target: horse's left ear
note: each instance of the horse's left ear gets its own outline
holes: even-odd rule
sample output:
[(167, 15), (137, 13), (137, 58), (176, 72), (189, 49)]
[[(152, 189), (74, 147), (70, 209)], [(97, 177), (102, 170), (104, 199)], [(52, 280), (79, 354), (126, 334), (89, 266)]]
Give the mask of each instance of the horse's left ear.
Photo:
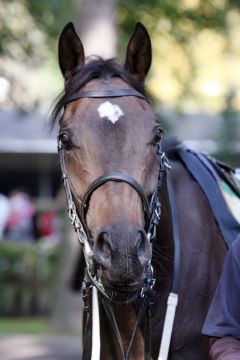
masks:
[(70, 77), (73, 70), (79, 65), (83, 64), (85, 55), (84, 54), (84, 49), (82, 43), (75, 30), (74, 26), (70, 21), (64, 28), (61, 34), (59, 39), (58, 50), (59, 65), (63, 75), (66, 81)]
[(150, 68), (152, 59), (151, 39), (145, 27), (139, 22), (135, 25), (135, 30), (128, 44), (125, 63), (125, 67), (137, 80), (144, 81), (145, 78)]

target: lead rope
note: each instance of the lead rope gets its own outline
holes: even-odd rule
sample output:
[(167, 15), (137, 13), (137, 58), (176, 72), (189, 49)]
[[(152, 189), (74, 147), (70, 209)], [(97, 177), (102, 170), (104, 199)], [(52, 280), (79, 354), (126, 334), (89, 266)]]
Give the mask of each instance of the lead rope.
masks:
[(100, 357), (100, 323), (99, 308), (98, 295), (97, 288), (93, 286), (92, 291), (92, 344), (94, 344), (94, 346), (92, 346), (91, 359), (92, 360), (98, 360)]

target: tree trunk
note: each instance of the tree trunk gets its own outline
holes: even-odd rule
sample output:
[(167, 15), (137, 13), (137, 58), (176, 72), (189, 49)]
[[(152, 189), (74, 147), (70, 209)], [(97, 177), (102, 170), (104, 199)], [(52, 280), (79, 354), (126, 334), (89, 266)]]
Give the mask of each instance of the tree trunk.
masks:
[(94, 55), (98, 55), (104, 58), (116, 57), (116, 14), (117, 0), (74, 0), (76, 11), (78, 18), (76, 22), (76, 27), (79, 33), (84, 46), (86, 56)]

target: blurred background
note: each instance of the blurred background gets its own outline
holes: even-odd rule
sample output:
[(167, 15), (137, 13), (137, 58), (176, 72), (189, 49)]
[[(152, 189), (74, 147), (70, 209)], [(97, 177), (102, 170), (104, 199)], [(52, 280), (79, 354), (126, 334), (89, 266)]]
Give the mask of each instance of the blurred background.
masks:
[[(101, 55), (105, 57), (119, 57), (123, 63), (127, 43), (137, 21), (142, 21), (150, 33), (153, 45), (153, 63), (146, 84), (154, 99), (156, 112), (168, 135), (176, 135), (190, 146), (207, 152), (221, 160), (227, 161), (235, 167), (240, 166), (240, 144), (238, 140), (240, 133), (240, 5), (239, 0), (139, 0), (0, 0), (0, 201), (0, 359), (34, 359), (36, 354), (42, 359), (79, 359), (82, 305), (79, 294), (73, 294), (70, 290), (69, 281), (78, 252), (78, 245), (66, 218), (65, 196), (61, 187), (57, 153), (56, 138), (57, 129), (50, 130), (49, 119), (51, 105), (64, 86), (57, 62), (57, 42), (59, 34), (67, 22), (73, 21), (85, 47), (87, 55)], [(18, 341), (20, 345), (27, 341), (29, 351), (24, 355), (14, 353), (9, 350)], [(55, 354), (56, 347), (61, 354)], [(32, 334), (30, 338), (23, 334)]]

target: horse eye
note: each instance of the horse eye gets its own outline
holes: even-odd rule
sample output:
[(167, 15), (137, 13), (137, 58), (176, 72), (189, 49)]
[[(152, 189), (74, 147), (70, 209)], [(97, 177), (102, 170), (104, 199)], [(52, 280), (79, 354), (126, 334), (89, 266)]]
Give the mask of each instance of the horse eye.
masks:
[(153, 145), (157, 145), (160, 140), (161, 140), (163, 133), (163, 129), (161, 127), (157, 127), (154, 131), (153, 144)]
[(72, 146), (72, 141), (70, 137), (67, 133), (63, 133), (59, 135), (59, 139), (61, 140), (62, 144), (66, 150), (69, 150)]

